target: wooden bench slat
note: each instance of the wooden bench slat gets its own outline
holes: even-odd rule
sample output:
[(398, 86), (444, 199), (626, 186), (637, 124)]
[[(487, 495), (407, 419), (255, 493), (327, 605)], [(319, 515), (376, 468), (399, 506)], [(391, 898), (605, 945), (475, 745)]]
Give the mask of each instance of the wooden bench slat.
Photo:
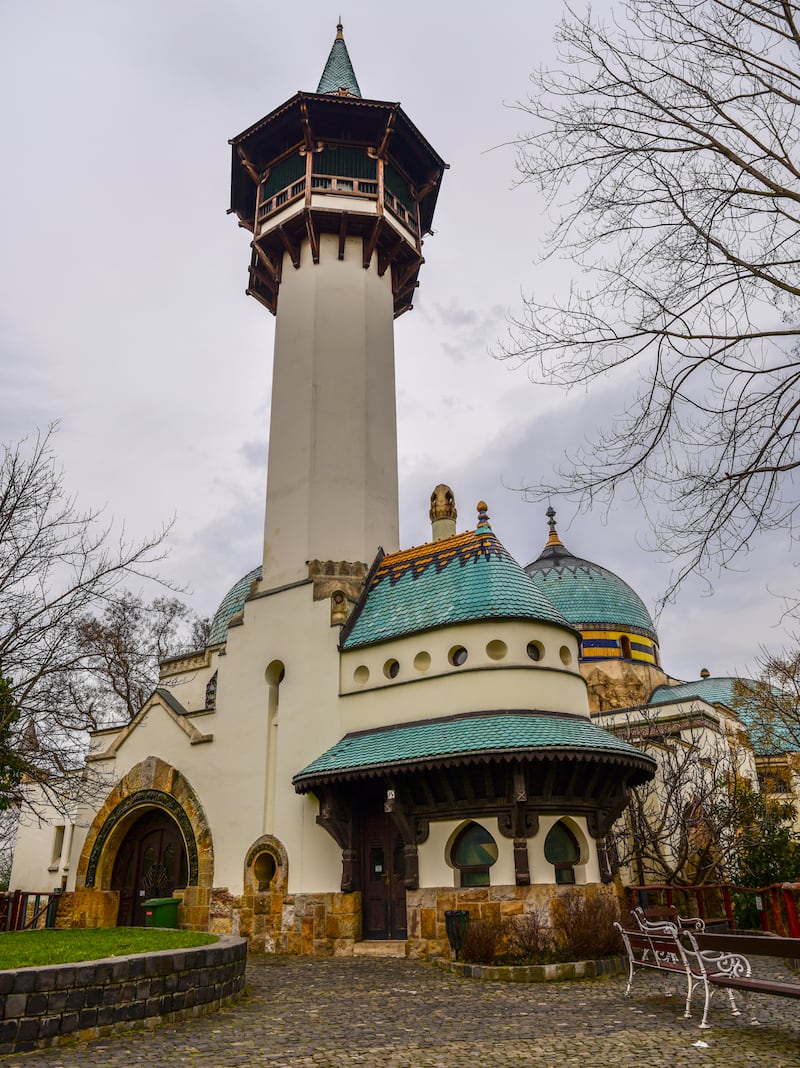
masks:
[(708, 981), (718, 986), (740, 989), (746, 991), (795, 998), (800, 998), (800, 984), (787, 983), (774, 980), (762, 979), (753, 976), (745, 977), (728, 976), (708, 973)]

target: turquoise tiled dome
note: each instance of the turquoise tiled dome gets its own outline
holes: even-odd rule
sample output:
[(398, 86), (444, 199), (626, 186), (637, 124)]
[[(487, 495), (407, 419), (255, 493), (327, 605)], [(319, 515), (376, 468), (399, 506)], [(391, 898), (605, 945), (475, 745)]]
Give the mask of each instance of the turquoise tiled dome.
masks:
[(342, 649), (351, 649), (457, 623), (502, 619), (533, 620), (567, 628), (570, 624), (548, 598), (542, 594), (487, 526), (479, 529), (383, 557), (373, 572), (366, 593), (343, 632)]
[(526, 566), (525, 571), (571, 625), (580, 630), (601, 629), (619, 630), (644, 635), (657, 642), (657, 635), (653, 621), (644, 603), (631, 587), (614, 573), (599, 565), (575, 556), (560, 542), (552, 520), (553, 513), (551, 509), (551, 535), (541, 555)]
[(213, 618), (208, 643), (211, 646), (225, 642), (230, 621), (237, 613), (243, 610), (245, 601), (254, 580), (260, 580), (262, 576), (262, 567), (258, 566), (244, 576), (233, 585), (222, 600)]

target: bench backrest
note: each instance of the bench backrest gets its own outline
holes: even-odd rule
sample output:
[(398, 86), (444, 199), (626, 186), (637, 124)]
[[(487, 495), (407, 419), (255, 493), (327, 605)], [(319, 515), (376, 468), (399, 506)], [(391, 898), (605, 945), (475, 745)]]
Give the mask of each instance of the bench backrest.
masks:
[(613, 924), (618, 929), (631, 959), (649, 967), (663, 967), (673, 970), (678, 966), (699, 979), (706, 975), (706, 967), (693, 934), (689, 931), (679, 931), (676, 925), (665, 922), (657, 925), (652, 923), (646, 930), (626, 930), (618, 923)]
[(691, 930), (697, 932), (705, 932), (705, 921), (699, 917), (681, 917), (675, 909), (663, 911), (663, 917), (658, 911), (647, 913), (640, 905), (630, 911), (642, 931), (661, 928), (665, 926), (675, 927), (679, 930)]

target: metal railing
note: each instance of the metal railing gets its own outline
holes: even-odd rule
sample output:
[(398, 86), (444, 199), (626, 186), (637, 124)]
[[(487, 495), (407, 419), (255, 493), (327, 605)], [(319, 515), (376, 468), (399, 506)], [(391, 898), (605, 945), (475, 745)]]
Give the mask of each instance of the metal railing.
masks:
[(800, 896), (800, 883), (786, 882), (759, 888), (744, 887), (733, 884), (711, 884), (691, 886), (672, 886), (656, 884), (627, 886), (626, 893), (630, 907), (641, 906), (646, 909), (673, 908), (680, 914), (686, 916), (698, 916), (710, 923), (727, 923), (731, 931), (756, 928), (782, 936), (800, 938), (800, 913), (798, 907)]
[(17, 931), (50, 928), (54, 928), (60, 891), (49, 893), (39, 893), (16, 890), (12, 892), (0, 893), (0, 931)]

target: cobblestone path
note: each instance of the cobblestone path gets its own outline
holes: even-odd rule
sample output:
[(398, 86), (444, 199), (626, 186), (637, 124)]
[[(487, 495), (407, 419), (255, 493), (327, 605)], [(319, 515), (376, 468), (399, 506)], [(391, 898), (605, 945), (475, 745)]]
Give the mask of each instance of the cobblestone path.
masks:
[(758, 998), (759, 1028), (729, 1016), (726, 999), (717, 996), (711, 1013), (712, 1029), (700, 1031), (697, 1019), (682, 1019), (682, 998), (665, 998), (659, 975), (637, 975), (632, 1000), (623, 999), (624, 979), (608, 978), (556, 984), (526, 985), (462, 979), (423, 963), (399, 960), (278, 958), (255, 957), (249, 962), (246, 996), (236, 1004), (206, 1017), (41, 1052), (0, 1056), (0, 1068), (199, 1068), (352, 1068), (454, 1068), (461, 1065), (500, 1068), (579, 1065), (583, 1068), (704, 1068), (800, 1068), (800, 1003), (786, 999)]

